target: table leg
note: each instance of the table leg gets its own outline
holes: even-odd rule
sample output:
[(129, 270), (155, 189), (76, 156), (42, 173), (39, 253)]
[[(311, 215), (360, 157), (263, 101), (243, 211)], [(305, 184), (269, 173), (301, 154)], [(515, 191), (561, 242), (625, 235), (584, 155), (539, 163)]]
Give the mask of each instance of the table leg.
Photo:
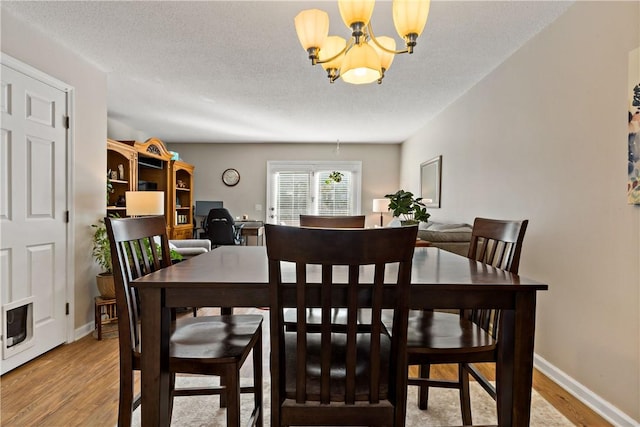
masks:
[(503, 426), (529, 426), (530, 420), (531, 392), (533, 368), (533, 357), (535, 322), (535, 292), (518, 292), (515, 297), (515, 310), (503, 310), (502, 314), (496, 370), (497, 402), (498, 410), (498, 425)]
[(162, 307), (163, 291), (157, 288), (140, 288), (139, 292), (141, 301), (141, 329), (142, 345), (141, 368), (141, 416), (142, 426), (170, 426), (170, 411), (171, 405), (170, 398), (169, 347), (170, 310)]

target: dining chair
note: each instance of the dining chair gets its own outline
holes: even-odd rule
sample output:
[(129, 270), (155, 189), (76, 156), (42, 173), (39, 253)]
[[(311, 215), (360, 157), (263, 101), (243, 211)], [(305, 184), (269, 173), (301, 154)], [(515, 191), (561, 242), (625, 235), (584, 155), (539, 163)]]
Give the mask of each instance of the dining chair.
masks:
[[(409, 377), (408, 384), (419, 386), (418, 405), (420, 409), (427, 409), (429, 387), (455, 388), (459, 390), (462, 419), (464, 425), (472, 425), (472, 420), (469, 389), (469, 375), (473, 376), (495, 401), (496, 391), (495, 386), (472, 364), (484, 362), (496, 362), (501, 312), (496, 309), (461, 309), (459, 314), (447, 312), (428, 310), (421, 311), (411, 310), (408, 322), (407, 345), (408, 365), (419, 365), (419, 377)], [(517, 274), (519, 266), (521, 251), (528, 220), (510, 221), (480, 218), (476, 218), (473, 227), (468, 257), (511, 273)], [(447, 380), (429, 378), (431, 364), (458, 364), (458, 380)]]
[[(406, 333), (412, 260), (418, 227), (406, 227), (382, 229), (331, 229), (281, 226), (268, 224), (265, 228), (268, 261), (271, 341), (271, 427), (299, 425), (333, 425), (404, 426), (406, 406)], [(394, 298), (392, 332), (391, 336), (382, 323), (381, 314), (384, 302), (389, 307), (388, 294), (383, 293), (383, 285), (392, 287)], [(347, 323), (344, 331), (335, 331), (331, 321), (331, 310), (337, 306), (347, 311)], [(321, 309), (319, 331), (309, 331), (305, 311), (311, 307)], [(286, 308), (296, 308), (298, 315), (295, 331), (287, 330), (283, 313)], [(362, 308), (370, 309), (368, 328), (357, 322), (357, 311)], [(397, 267), (397, 273), (390, 272), (392, 280), (385, 285), (385, 272), (391, 262)], [(283, 264), (295, 263), (295, 272), (283, 273)]]
[[(340, 228), (365, 228), (365, 215), (342, 216), (318, 215), (299, 215), (300, 227)], [(344, 310), (336, 308), (332, 310), (332, 322), (338, 328), (343, 327), (346, 323), (346, 315)], [(307, 318), (307, 324), (311, 326), (320, 324), (320, 312), (316, 309), (310, 308), (306, 310)], [(290, 309), (285, 311), (285, 321), (289, 329), (295, 328), (296, 322), (296, 310)]]
[[(170, 385), (172, 402), (174, 396), (203, 395), (220, 395), (221, 407), (226, 407), (227, 426), (238, 426), (240, 422), (240, 393), (254, 393), (254, 405), (249, 424), (259, 427), (263, 425), (262, 390), (262, 315), (229, 315), (217, 316), (185, 317), (172, 322), (171, 328), (169, 365), (171, 373)], [(140, 304), (136, 290), (130, 283), (135, 279), (165, 267), (171, 264), (165, 221), (163, 215), (132, 218), (104, 218), (110, 243), (116, 291), (116, 302), (118, 314), (120, 370), (120, 381), (118, 426), (131, 426), (132, 411), (140, 405), (140, 394), (134, 397), (134, 371), (141, 371), (140, 330)], [(220, 376), (220, 387), (180, 389), (174, 387), (176, 373)], [(249, 387), (240, 387), (240, 369), (251, 352), (253, 356), (253, 384)]]
[(318, 215), (301, 215), (299, 217), (300, 226), (305, 227), (339, 228), (364, 228), (365, 224), (365, 215), (340, 216)]

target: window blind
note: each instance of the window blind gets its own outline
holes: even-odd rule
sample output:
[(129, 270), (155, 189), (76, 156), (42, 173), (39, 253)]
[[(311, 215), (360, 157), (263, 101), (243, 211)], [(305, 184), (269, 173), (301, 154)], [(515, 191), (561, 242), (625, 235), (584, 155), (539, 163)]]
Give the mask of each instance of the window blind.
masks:
[(276, 196), (276, 203), (279, 223), (289, 225), (299, 225), (299, 215), (308, 213), (311, 202), (310, 197), (310, 188), (311, 172), (280, 172), (276, 173), (276, 186), (275, 190)]

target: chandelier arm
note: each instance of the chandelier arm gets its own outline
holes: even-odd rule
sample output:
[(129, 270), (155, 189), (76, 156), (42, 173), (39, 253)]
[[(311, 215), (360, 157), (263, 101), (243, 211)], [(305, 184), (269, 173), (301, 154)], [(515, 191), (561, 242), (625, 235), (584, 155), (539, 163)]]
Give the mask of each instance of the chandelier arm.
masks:
[(334, 60), (347, 51), (347, 47), (346, 47), (343, 49), (338, 53), (334, 56), (330, 58), (323, 60), (319, 60), (319, 58), (316, 62), (317, 64), (321, 64), (333, 61)]
[(341, 55), (345, 53), (350, 49), (353, 47), (354, 43), (353, 39), (350, 39), (349, 43), (338, 53), (332, 57), (324, 60), (316, 60), (316, 64), (321, 64), (325, 63), (330, 62), (336, 59)]
[(397, 54), (410, 53), (409, 49), (408, 48), (403, 50), (392, 50), (385, 47), (377, 41), (372, 29), (371, 22), (367, 25), (367, 33), (369, 37), (375, 44), (378, 47), (382, 50), (389, 53), (393, 54)]

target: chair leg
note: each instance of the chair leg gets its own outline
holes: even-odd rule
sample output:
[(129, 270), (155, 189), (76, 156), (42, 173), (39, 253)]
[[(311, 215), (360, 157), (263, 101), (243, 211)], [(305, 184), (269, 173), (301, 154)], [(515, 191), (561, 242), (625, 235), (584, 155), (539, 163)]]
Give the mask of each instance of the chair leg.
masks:
[(256, 427), (263, 427), (263, 403), (262, 362), (262, 332), (260, 328), (257, 342), (252, 350), (253, 354), (253, 369), (254, 375), (253, 379), (254, 391), (254, 403), (257, 417), (255, 423)]
[(170, 375), (170, 377), (169, 392), (171, 397), (169, 403), (169, 421), (170, 419), (171, 421), (174, 398), (175, 382), (176, 375), (173, 371)]
[(226, 395), (227, 413), (227, 427), (240, 427), (240, 389), (239, 368), (233, 364), (229, 364), (226, 370), (225, 379), (225, 392), (222, 394)]
[[(223, 390), (220, 395), (220, 408), (226, 408), (228, 404), (227, 399), (227, 395), (225, 391)], [(219, 382), (221, 387), (226, 387), (226, 383), (225, 379), (226, 375), (221, 375), (219, 378)]]
[(134, 409), (133, 394), (134, 390), (133, 373), (132, 371), (124, 372), (121, 366), (120, 379), (120, 394), (119, 399), (118, 422), (118, 427), (130, 427), (132, 422), (132, 413)]
[[(419, 386), (418, 401), (418, 405), (419, 409), (424, 410), (428, 410), (428, 402), (429, 386), (426, 384), (420, 384)], [(428, 379), (430, 375), (430, 364), (424, 364), (419, 366), (419, 377), (424, 379)]]
[(464, 368), (464, 364), (459, 364), (458, 369), (460, 389), (460, 400), (462, 419), (464, 425), (472, 425), (472, 419), (470, 401), (469, 378), (469, 374)]

